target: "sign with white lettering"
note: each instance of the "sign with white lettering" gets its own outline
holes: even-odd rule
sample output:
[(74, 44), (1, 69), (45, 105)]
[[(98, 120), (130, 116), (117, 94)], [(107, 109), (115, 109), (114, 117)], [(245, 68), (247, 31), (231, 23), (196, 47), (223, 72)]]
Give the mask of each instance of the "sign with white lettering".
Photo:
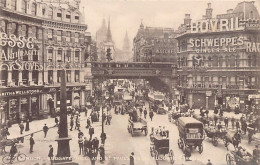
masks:
[(0, 96), (12, 96), (19, 95), (32, 94), (36, 94), (41, 93), (44, 91), (41, 89), (34, 89), (20, 90), (18, 89), (14, 91), (4, 91), (0, 93)]
[[(0, 33), (0, 46), (2, 46), (2, 48), (0, 54), (1, 61), (0, 68), (4, 65), (8, 65), (12, 70), (43, 70), (43, 66), (41, 62), (38, 62), (39, 57), (40, 53), (35, 44), (36, 44), (35, 38), (29, 37), (27, 38), (23, 36), (19, 36), (17, 37), (13, 34), (9, 35), (9, 36), (5, 33)], [(16, 47), (18, 49), (14, 51), (13, 50), (15, 49), (9, 49), (12, 51), (8, 51), (7, 47), (11, 47), (12, 48)]]
[(218, 19), (220, 18), (212, 19), (207, 19), (196, 21), (191, 23), (191, 33), (196, 33), (213, 32), (230, 31), (239, 30), (243, 30), (244, 28), (245, 27), (240, 25), (240, 21), (239, 17), (233, 17), (231, 18), (224, 18)]

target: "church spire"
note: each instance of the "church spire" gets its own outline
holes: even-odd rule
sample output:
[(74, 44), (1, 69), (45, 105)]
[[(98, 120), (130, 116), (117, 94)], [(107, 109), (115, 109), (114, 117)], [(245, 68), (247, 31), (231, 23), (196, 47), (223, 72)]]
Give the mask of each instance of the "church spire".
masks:
[(123, 49), (124, 51), (129, 50), (130, 50), (130, 43), (127, 31), (126, 31), (124, 40)]
[(106, 41), (108, 41), (112, 42), (112, 36), (110, 28), (110, 18), (109, 16), (108, 25), (107, 36)]

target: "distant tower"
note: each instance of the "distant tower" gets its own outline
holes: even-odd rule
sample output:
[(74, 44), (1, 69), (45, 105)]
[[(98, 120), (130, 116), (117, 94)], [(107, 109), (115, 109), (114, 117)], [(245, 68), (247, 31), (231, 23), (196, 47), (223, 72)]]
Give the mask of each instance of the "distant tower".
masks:
[(211, 7), (211, 3), (206, 4), (208, 5), (208, 9), (207, 7), (206, 12), (205, 18), (207, 19), (211, 19), (212, 17), (212, 13), (213, 9)]
[(123, 51), (126, 51), (130, 50), (130, 42), (127, 31), (126, 30), (125, 39), (124, 37)]
[[(106, 50), (110, 48), (111, 49), (111, 53), (112, 61), (115, 60), (115, 47), (114, 43), (112, 39), (112, 36), (110, 28), (110, 19), (109, 17), (107, 32), (105, 41), (103, 43), (103, 51), (106, 52), (108, 51)], [(106, 57), (106, 55), (101, 55), (104, 56)], [(104, 59), (104, 57), (101, 58)]]
[(108, 28), (106, 38), (106, 42), (111, 42), (112, 40), (112, 36), (110, 28), (110, 19), (109, 17)]
[(104, 18), (101, 26), (96, 33), (96, 40), (97, 44), (99, 44), (104, 41), (105, 41), (107, 32), (106, 22)]

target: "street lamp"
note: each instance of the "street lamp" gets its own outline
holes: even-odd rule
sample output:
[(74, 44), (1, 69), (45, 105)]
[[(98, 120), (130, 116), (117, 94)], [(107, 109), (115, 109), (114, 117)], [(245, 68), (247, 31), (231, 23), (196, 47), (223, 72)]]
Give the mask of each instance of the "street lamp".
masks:
[(103, 78), (101, 78), (101, 96), (100, 94), (101, 98), (101, 105), (102, 115), (101, 113), (102, 117), (102, 132), (100, 138), (101, 136), (101, 142), (104, 144), (106, 137), (106, 133), (104, 131), (104, 115), (102, 114), (104, 114), (103, 99)]

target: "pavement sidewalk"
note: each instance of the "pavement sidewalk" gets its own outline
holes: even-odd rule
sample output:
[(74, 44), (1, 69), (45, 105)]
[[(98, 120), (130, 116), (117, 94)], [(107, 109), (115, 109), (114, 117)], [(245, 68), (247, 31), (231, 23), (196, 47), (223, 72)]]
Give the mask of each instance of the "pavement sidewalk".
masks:
[[(20, 131), (19, 124), (14, 124), (9, 128), (8, 128), (10, 135), (6, 137), (8, 138), (6, 139), (12, 139), (20, 137), (29, 136), (33, 133), (39, 132), (43, 130), (43, 127), (45, 123), (49, 128), (50, 129), (56, 127), (55, 118), (49, 117), (47, 119), (35, 120), (31, 121), (29, 124), (29, 131), (23, 131), (23, 134), (20, 134)], [(81, 112), (80, 117), (81, 115), (81, 121), (85, 120), (89, 115), (90, 114), (89, 112), (88, 116), (85, 116), (84, 112)], [(70, 116), (69, 114), (67, 119), (68, 123), (68, 127), (69, 129), (70, 120)], [(24, 126), (26, 126), (26, 123), (24, 123)], [(82, 123), (81, 124), (82, 126)]]

